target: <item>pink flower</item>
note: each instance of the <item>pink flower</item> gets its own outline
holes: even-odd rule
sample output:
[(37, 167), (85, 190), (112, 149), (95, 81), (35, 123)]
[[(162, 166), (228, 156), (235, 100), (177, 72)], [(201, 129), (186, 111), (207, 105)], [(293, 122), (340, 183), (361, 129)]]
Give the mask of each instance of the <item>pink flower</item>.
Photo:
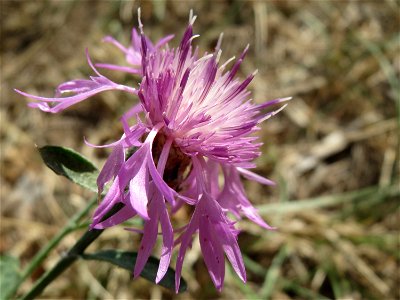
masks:
[[(236, 74), (247, 52), (248, 46), (228, 71), (227, 66), (233, 59), (219, 66), (221, 37), (213, 53), (199, 56), (198, 49), (192, 49), (192, 42), (197, 36), (192, 33), (195, 17), (191, 17), (178, 49), (158, 48), (171, 38), (167, 36), (154, 47), (144, 35), (141, 22), (139, 18), (140, 42), (135, 29), (132, 34), (132, 46), (127, 49), (111, 38), (105, 38), (125, 52), (129, 64), (140, 65), (141, 69), (130, 72), (141, 75), (142, 79), (138, 90), (116, 84), (98, 73), (89, 61), (98, 76), (89, 81), (75, 81), (60, 86), (57, 91), (62, 92), (69, 87), (76, 95), (69, 98), (51, 98), (57, 105), (51, 108), (47, 104), (50, 99), (23, 94), (39, 101), (30, 105), (51, 112), (58, 112), (103, 90), (114, 89), (124, 90), (138, 95), (140, 102), (121, 117), (124, 133), (120, 140), (108, 145), (94, 147), (112, 147), (112, 152), (99, 175), (97, 182), (100, 194), (109, 182), (110, 187), (94, 214), (91, 228), (101, 229), (119, 224), (137, 215), (144, 220), (143, 235), (134, 271), (135, 278), (140, 274), (155, 244), (160, 223), (163, 245), (156, 283), (162, 279), (169, 266), (174, 246), (179, 247), (176, 269), (176, 291), (178, 291), (185, 253), (191, 245), (194, 233), (198, 232), (205, 263), (214, 284), (218, 290), (222, 290), (224, 279), (224, 253), (240, 278), (246, 282), (245, 268), (237, 240), (239, 232), (233, 225), (243, 216), (267, 229), (273, 229), (263, 220), (247, 198), (239, 176), (268, 185), (275, 184), (249, 170), (255, 167), (253, 160), (261, 154), (259, 149), (261, 144), (254, 135), (260, 123), (279, 112), (285, 105), (274, 111), (264, 112), (266, 108), (289, 100), (291, 98), (280, 98), (258, 105), (252, 102), (247, 87), (257, 72), (251, 73), (243, 82), (235, 78)], [(169, 217), (185, 205), (194, 206), (194, 212), (189, 223), (180, 229), (173, 229)], [(116, 214), (101, 223), (103, 217), (116, 203), (123, 203), (124, 207)], [(130, 119), (135, 119), (135, 125), (129, 125)], [(234, 216), (234, 221), (228, 217), (228, 211)], [(97, 66), (119, 69), (102, 64)], [(127, 155), (132, 149), (136, 150), (131, 156)], [(222, 174), (223, 182), (219, 180)]]
[[(141, 39), (135, 28), (133, 27), (131, 37), (131, 45), (127, 48), (110, 36), (104, 37), (103, 41), (113, 44), (115, 46), (125, 54), (126, 61), (134, 67), (126, 66), (122, 66), (111, 64), (99, 63), (95, 65), (98, 67), (105, 68), (113, 70), (121, 71), (134, 74), (140, 74), (141, 72), (140, 67), (142, 59), (141, 54)], [(156, 45), (153, 45), (150, 39), (145, 36), (146, 42), (150, 51), (154, 52), (167, 43), (175, 36), (173, 35), (168, 35), (158, 41)]]
[[(138, 130), (146, 138), (133, 155), (125, 161), (121, 154), (130, 146), (115, 146), (114, 151), (120, 151), (118, 162), (107, 164), (117, 156), (112, 154), (101, 173), (114, 175), (106, 177), (108, 182), (114, 177), (112, 185), (93, 217), (93, 228), (102, 228), (119, 223), (136, 214), (145, 220), (142, 242), (134, 272), (135, 276), (139, 274), (148, 258), (156, 240), (158, 223), (161, 224), (164, 246), (157, 280), (161, 279), (170, 262), (172, 249), (171, 242), (172, 234), (166, 202), (172, 207), (172, 212), (176, 212), (183, 204), (194, 205), (195, 209), (190, 222), (184, 227), (181, 235), (175, 239), (175, 245), (180, 246), (176, 268), (176, 290), (179, 290), (179, 280), (186, 250), (191, 244), (193, 235), (198, 231), (200, 236), (200, 244), (209, 273), (218, 290), (222, 289), (224, 278), (224, 252), (241, 280), (246, 281), (245, 269), (237, 241), (238, 232), (234, 227), (234, 222), (227, 217), (227, 212), (231, 212), (238, 220), (243, 215), (264, 228), (271, 229), (262, 219), (247, 198), (240, 180), (240, 175), (269, 186), (274, 183), (248, 170), (255, 166), (252, 161), (260, 155), (259, 149), (260, 145), (252, 134), (258, 130), (258, 124), (276, 113), (282, 108), (272, 112), (262, 113), (263, 108), (286, 101), (291, 98), (278, 99), (259, 105), (253, 104), (249, 98), (250, 93), (246, 88), (255, 74), (249, 75), (243, 82), (234, 78), (247, 51), (247, 47), (229, 72), (225, 70), (227, 64), (218, 67), (220, 41), (214, 53), (199, 58), (197, 48), (194, 52), (191, 45), (194, 38), (192, 27), (195, 18), (191, 18), (178, 49), (149, 50), (147, 39), (142, 35), (141, 41), (142, 71), (143, 76), (138, 93), (145, 119), (126, 131), (124, 141), (135, 134), (137, 144), (140, 140)], [(116, 215), (102, 223), (98, 223), (107, 211), (119, 201), (125, 204), (120, 216)], [(224, 177), (224, 183), (221, 187), (217, 181), (221, 171)], [(100, 191), (107, 180), (100, 180), (99, 185)], [(129, 117), (124, 118), (125, 125)]]

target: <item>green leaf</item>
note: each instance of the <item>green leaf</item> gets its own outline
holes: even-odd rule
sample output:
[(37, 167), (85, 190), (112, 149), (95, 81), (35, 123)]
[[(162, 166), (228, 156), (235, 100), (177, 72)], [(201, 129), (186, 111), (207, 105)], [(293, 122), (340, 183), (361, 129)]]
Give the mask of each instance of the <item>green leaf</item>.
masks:
[[(106, 250), (98, 252), (89, 254), (84, 254), (80, 256), (86, 260), (95, 260), (108, 262), (118, 266), (132, 272), (134, 268), (136, 262), (137, 256), (137, 252), (127, 252), (115, 250)], [(140, 276), (154, 283), (156, 276), (159, 264), (159, 260), (153, 257), (149, 257), (149, 259), (146, 264)], [(175, 272), (172, 268), (168, 268), (168, 270), (164, 277), (158, 284), (169, 289), (175, 290)], [(187, 290), (187, 285), (184, 279), (181, 277), (179, 292), (183, 292)]]
[(45, 164), (57, 174), (61, 175), (78, 184), (92, 191), (97, 192), (97, 186), (96, 181), (99, 173), (96, 167), (86, 158), (71, 149), (57, 146), (45, 146), (38, 149)]
[(19, 262), (17, 258), (11, 256), (3, 255), (0, 258), (0, 299), (4, 299), (5, 295), (9, 295), (10, 291), (12, 290), (19, 280), (21, 276), (19, 272)]

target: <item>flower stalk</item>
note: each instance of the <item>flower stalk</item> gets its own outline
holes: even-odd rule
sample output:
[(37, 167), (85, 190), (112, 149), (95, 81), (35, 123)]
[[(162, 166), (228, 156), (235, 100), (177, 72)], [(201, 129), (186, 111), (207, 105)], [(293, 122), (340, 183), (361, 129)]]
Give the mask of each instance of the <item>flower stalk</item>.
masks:
[(6, 296), (5, 294), (5, 299), (11, 298), (17, 291), (20, 285), (39, 267), (46, 258), (51, 251), (61, 242), (64, 237), (75, 230), (80, 227), (78, 222), (93, 208), (96, 203), (96, 198), (94, 198), (80, 211), (75, 214), (66, 225), (62, 228), (60, 232), (49, 241), (46, 246), (39, 251), (34, 257), (23, 271), (19, 279), (12, 288)]
[[(33, 299), (37, 296), (40, 295), (43, 290), (62, 273), (75, 262), (91, 243), (97, 239), (101, 234), (104, 230), (98, 230), (94, 229), (92, 230), (88, 229), (85, 233), (75, 244), (68, 252), (64, 257), (62, 257), (56, 265), (42, 276), (35, 284), (27, 294), (22, 297), (23, 300), (28, 300)], [(110, 217), (119, 211), (124, 205), (120, 203), (116, 205), (104, 216), (103, 221)], [(96, 203), (97, 198), (96, 200), (91, 200), (90, 205), (83, 210), (87, 213), (94, 203)]]

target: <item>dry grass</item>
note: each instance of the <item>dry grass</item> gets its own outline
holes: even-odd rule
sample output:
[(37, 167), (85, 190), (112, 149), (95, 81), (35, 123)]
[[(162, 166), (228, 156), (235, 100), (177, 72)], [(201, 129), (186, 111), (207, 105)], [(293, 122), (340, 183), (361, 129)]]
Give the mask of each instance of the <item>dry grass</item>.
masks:
[[(50, 298), (109, 299), (157, 298), (198, 299), (212, 298), (225, 299), (307, 299), (311, 298), (360, 299), (399, 299), (399, 154), (398, 149), (400, 85), (399, 1), (226, 1), (220, 0), (210, 5), (212, 1), (151, 1), (141, 3), (146, 33), (155, 39), (168, 33), (175, 33), (177, 38), (171, 44), (176, 45), (186, 24), (190, 7), (198, 16), (194, 30), (202, 35), (197, 43), (204, 50), (212, 49), (221, 31), (225, 33), (223, 59), (239, 54), (248, 42), (252, 50), (242, 69), (243, 76), (257, 68), (259, 72), (252, 85), (256, 102), (283, 96), (295, 96), (283, 113), (263, 124), (263, 156), (258, 159), (258, 172), (277, 181), (280, 187), (272, 189), (250, 182), (246, 183), (248, 193), (268, 221), (280, 229), (275, 232), (266, 232), (244, 220), (239, 226), (244, 230), (239, 239), (245, 257), (249, 281), (244, 286), (228, 267), (225, 288), (221, 294), (216, 292), (207, 273), (197, 243), (187, 255), (183, 274), (189, 282), (189, 292), (178, 296), (140, 279), (132, 282), (129, 272), (101, 264), (78, 263), (49, 287), (42, 296)], [(123, 58), (113, 47), (100, 43), (103, 35), (112, 35), (127, 44), (131, 27), (135, 25), (138, 3), (127, 1), (1, 1), (1, 8), (1, 240), (0, 251), (19, 257), (23, 266), (66, 222), (70, 216), (88, 201), (90, 194), (56, 176), (44, 167), (34, 145), (55, 144), (74, 148), (101, 165), (107, 153), (84, 146), (81, 138), (86, 135), (93, 144), (108, 141), (121, 134), (115, 118), (133, 102), (123, 93), (104, 93), (59, 115), (50, 115), (26, 108), (26, 100), (11, 91), (15, 87), (35, 94), (50, 95), (56, 85), (69, 79), (87, 77), (90, 73), (85, 61), (84, 48), (88, 47), (94, 61), (122, 62)], [(140, 238), (117, 227), (106, 231), (92, 247), (97, 249), (115, 247), (134, 250)], [(60, 254), (74, 243), (79, 233), (68, 236), (30, 280), (34, 280), (55, 263)], [(108, 72), (112, 78), (129, 83), (129, 78)], [(29, 282), (22, 287), (21, 293), (29, 288)]]

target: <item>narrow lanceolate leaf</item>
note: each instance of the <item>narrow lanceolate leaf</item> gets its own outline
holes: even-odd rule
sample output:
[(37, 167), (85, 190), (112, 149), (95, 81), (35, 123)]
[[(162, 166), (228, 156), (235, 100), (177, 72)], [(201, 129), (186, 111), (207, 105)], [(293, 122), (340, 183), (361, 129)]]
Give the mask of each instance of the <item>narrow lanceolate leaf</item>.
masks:
[[(136, 262), (137, 256), (137, 252), (127, 252), (115, 250), (106, 250), (98, 252), (89, 254), (83, 254), (81, 257), (86, 260), (95, 260), (108, 262), (115, 265), (125, 269), (131, 272), (134, 268)], [(159, 260), (153, 257), (150, 257), (147, 262), (140, 275), (142, 277), (154, 283), (155, 281), (159, 265)], [(175, 272), (172, 268), (168, 268), (168, 270), (162, 280), (158, 284), (171, 290), (175, 290)], [(179, 292), (183, 292), (187, 289), (187, 285), (184, 279), (182, 277)]]
[(38, 149), (45, 164), (57, 174), (63, 176), (76, 183), (92, 191), (97, 192), (97, 187), (96, 180), (99, 174), (97, 168), (87, 159), (78, 153), (68, 148), (56, 146), (45, 146)]
[(19, 280), (21, 276), (19, 272), (19, 262), (17, 258), (10, 256), (2, 255), (0, 258), (0, 299), (4, 299), (8, 298), (11, 291)]

